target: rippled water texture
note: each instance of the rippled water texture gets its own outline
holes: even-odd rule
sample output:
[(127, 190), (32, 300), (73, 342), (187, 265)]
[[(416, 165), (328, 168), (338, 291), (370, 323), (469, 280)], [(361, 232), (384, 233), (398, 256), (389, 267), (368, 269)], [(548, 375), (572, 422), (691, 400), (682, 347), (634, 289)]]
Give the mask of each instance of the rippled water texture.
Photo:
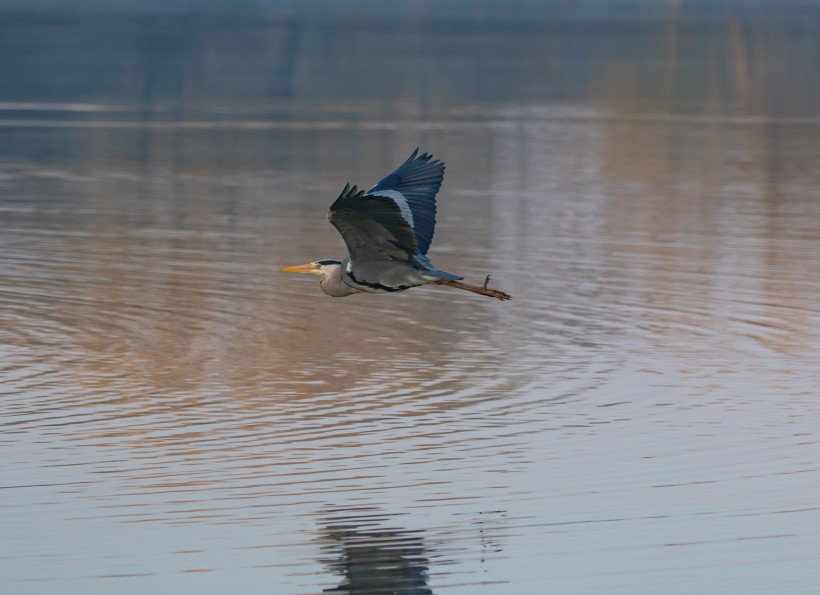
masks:
[[(321, 4), (292, 13), (278, 4), (262, 15), (29, 17), (9, 13), (0, 22), (0, 310), (0, 590), (4, 593), (279, 593), (812, 592), (820, 582), (820, 166), (819, 14), (797, 4), (693, 10), (686, 1), (615, 14), (590, 12), (587, 4), (525, 5), (513, 15), (490, 3), (470, 12), (424, 4), (361, 11)], [(431, 258), (439, 267), (480, 283), (486, 273), (515, 300), (505, 303), (443, 288), (420, 288), (400, 295), (327, 298), (314, 279), (278, 273), (281, 266), (344, 256), (344, 246), (324, 214), (346, 182), (369, 186), (418, 146), (447, 162)]]

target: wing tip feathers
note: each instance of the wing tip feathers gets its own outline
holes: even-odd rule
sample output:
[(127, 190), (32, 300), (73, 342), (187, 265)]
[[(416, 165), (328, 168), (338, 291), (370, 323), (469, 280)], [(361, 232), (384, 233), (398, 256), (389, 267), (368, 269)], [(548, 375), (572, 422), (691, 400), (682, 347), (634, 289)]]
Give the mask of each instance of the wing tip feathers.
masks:
[(415, 149), (408, 158), (403, 165), (406, 165), (410, 163), (415, 161), (424, 162), (430, 162), (432, 161), (431, 165), (439, 164), (444, 165), (441, 161), (437, 159), (433, 160), (433, 155), (429, 153), (425, 152), (419, 155), (420, 148), (416, 147)]

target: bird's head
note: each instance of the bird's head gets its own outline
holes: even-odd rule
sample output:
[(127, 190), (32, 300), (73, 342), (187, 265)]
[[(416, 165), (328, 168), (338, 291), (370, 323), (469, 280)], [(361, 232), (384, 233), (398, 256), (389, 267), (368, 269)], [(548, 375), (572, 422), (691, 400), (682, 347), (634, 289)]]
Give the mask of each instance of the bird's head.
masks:
[(330, 260), (319, 260), (307, 264), (294, 266), (284, 267), (280, 269), (282, 272), (295, 273), (309, 273), (324, 277), (328, 276), (330, 272), (341, 265), (340, 261)]

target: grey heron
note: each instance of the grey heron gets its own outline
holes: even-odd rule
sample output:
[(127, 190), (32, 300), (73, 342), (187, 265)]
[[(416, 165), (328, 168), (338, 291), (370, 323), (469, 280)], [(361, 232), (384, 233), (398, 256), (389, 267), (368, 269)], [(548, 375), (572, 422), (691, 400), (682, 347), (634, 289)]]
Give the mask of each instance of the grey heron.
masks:
[(320, 276), (320, 287), (328, 296), (341, 297), (358, 293), (384, 293), (397, 292), (428, 284), (448, 286), (503, 300), (512, 299), (507, 293), (488, 287), (489, 274), (481, 287), (462, 283), (463, 277), (436, 269), (426, 255), (434, 234), (436, 209), (436, 195), (443, 181), (444, 164), (427, 153), (419, 155), (417, 148), (405, 162), (366, 192), (348, 184), (329, 210), (328, 219), (341, 235), (350, 255), (342, 260), (318, 260), (308, 264), (281, 268), (283, 272), (309, 273)]

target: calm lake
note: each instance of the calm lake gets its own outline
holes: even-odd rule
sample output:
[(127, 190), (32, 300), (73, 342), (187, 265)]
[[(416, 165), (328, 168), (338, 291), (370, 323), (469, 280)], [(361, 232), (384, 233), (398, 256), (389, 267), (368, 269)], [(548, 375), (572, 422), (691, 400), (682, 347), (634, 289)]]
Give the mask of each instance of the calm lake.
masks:
[[(578, 2), (242, 3), (240, 11), (212, 1), (191, 14), (175, 2), (124, 3), (115, 13), (93, 0), (69, 14), (38, 0), (39, 12), (0, 2), (0, 567), (0, 591), (10, 594), (315, 593), (811, 593), (820, 583), (820, 6), (797, 2)], [(325, 212), (347, 182), (369, 187), (418, 147), (447, 163), (431, 257), (435, 265), (480, 285), (486, 273), (515, 299), (502, 302), (442, 287), (426, 287), (399, 294), (328, 298), (313, 277), (280, 274), (279, 267), (347, 255)]]

